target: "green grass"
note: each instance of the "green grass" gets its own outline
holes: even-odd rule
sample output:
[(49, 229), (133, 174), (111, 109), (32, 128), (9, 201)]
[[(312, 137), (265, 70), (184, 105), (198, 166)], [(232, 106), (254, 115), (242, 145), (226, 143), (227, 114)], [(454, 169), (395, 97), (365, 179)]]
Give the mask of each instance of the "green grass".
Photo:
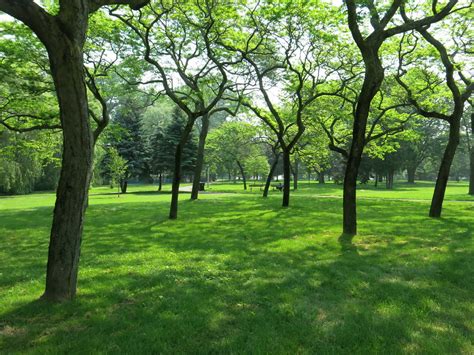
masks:
[(189, 202), (187, 193), (181, 195), (180, 218), (174, 222), (166, 219), (170, 194), (154, 192), (155, 186), (131, 186), (131, 193), (118, 198), (107, 188), (92, 189), (84, 234), (77, 300), (69, 303), (49, 304), (37, 300), (42, 293), (51, 215), (54, 196), (50, 193), (0, 198), (0, 352), (5, 353), (288, 353), (473, 353), (474, 309), (472, 301), (474, 292), (473, 238), (474, 232), (474, 200), (468, 197), (466, 183), (452, 183), (449, 188), (442, 219), (427, 218), (433, 184), (418, 183), (414, 186), (399, 184), (394, 191), (364, 187), (359, 190), (359, 235), (351, 241), (339, 238), (341, 217), (340, 185), (301, 184), (301, 189), (292, 195), (291, 208), (281, 209), (281, 193), (272, 191), (266, 201), (256, 191), (243, 192), (238, 184), (215, 184), (199, 201)]

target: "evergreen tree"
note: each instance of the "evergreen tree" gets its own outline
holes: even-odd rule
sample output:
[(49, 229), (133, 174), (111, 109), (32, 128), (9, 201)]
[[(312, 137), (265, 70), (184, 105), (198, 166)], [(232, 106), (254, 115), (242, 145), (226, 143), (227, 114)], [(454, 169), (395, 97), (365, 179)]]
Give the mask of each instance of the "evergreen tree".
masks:
[[(151, 152), (150, 161), (150, 169), (153, 174), (162, 176), (173, 171), (174, 166), (176, 146), (180, 139), (186, 122), (179, 108), (177, 106), (172, 113), (172, 118), (169, 124), (164, 127), (156, 127), (149, 141), (149, 148)], [(183, 150), (182, 161), (182, 170), (184, 174), (188, 174), (192, 173), (195, 164), (197, 149), (196, 140), (192, 132)], [(160, 180), (160, 188), (161, 186), (161, 178)]]

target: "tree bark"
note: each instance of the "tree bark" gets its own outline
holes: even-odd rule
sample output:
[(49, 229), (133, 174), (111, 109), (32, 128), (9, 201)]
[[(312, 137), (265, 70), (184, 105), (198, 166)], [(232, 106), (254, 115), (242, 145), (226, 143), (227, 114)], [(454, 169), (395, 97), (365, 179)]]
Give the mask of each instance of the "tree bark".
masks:
[(285, 149), (283, 149), (283, 172), (284, 178), (283, 185), (284, 183), (283, 190), (283, 198), (282, 205), (283, 207), (287, 207), (289, 206), (290, 196), (290, 185), (291, 175), (290, 158), (290, 154), (289, 150)]
[(92, 173), (93, 145), (92, 131), (89, 123), (88, 104), (83, 73), (83, 60), (82, 47), (76, 43), (65, 42), (69, 44), (58, 45), (54, 50), (48, 50), (50, 58), (51, 70), (60, 107), (60, 115), (63, 132), (63, 148), (61, 172), (57, 191), (49, 246), (45, 292), (43, 298), (48, 300), (59, 301), (73, 299), (76, 293), (77, 278), (84, 219), (87, 202), (88, 190)]
[(450, 127), (448, 143), (445, 149), (439, 170), (430, 209), (429, 216), (432, 217), (437, 218), (441, 217), (442, 207), (443, 203), (451, 166), (458, 146), (460, 141), (460, 119), (453, 119), (450, 123)]
[(237, 164), (240, 170), (241, 174), (243, 180), (244, 190), (247, 190), (246, 178), (245, 171), (242, 164), (237, 159)]
[(192, 189), (191, 196), (191, 200), (195, 200), (198, 199), (199, 190), (204, 159), (205, 145), (206, 140), (209, 129), (209, 115), (207, 114), (201, 117), (202, 124), (201, 131), (199, 137), (197, 157), (196, 164), (194, 172)]
[(366, 43), (360, 47), (365, 66), (365, 75), (363, 84), (358, 98), (356, 110), (354, 114), (353, 132), (351, 146), (346, 166), (343, 193), (343, 233), (349, 235), (357, 234), (356, 190), (358, 172), (360, 165), (365, 144), (365, 139), (368, 117), (372, 100), (377, 93), (384, 78), (384, 70), (378, 54), (378, 50), (382, 41), (374, 43)]
[(162, 177), (162, 173), (160, 173), (159, 176), (159, 184), (158, 191), (162, 191), (162, 179), (163, 181)]
[(181, 163), (183, 150), (186, 143), (192, 130), (194, 123), (193, 119), (189, 118), (186, 125), (179, 142), (176, 147), (175, 156), (173, 176), (172, 185), (172, 193), (171, 202), (170, 206), (169, 219), (177, 219), (178, 215), (178, 208), (179, 190), (181, 178)]
[(270, 170), (267, 176), (265, 185), (263, 193), (263, 197), (268, 197), (269, 188), (275, 171), (278, 164), (279, 158), (279, 154), (277, 154), (270, 168)]

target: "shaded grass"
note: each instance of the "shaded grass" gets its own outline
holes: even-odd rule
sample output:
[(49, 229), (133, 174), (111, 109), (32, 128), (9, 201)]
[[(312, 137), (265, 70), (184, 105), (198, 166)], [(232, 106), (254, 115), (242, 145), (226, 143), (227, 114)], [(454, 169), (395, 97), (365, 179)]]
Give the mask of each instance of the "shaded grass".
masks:
[(413, 353), (473, 353), (473, 267), (474, 203), (446, 202), (443, 219), (426, 218), (428, 203), (390, 200), (359, 200), (360, 235), (352, 239), (340, 238), (341, 199), (317, 198), (320, 190), (304, 187), (293, 195), (291, 208), (280, 209), (280, 193), (273, 193), (266, 201), (255, 193), (203, 194), (199, 201), (189, 202), (182, 196), (180, 220), (166, 220), (169, 194), (144, 193), (145, 187), (131, 188), (139, 193), (117, 197), (103, 189), (92, 190), (84, 235), (77, 301), (53, 306), (36, 300), (42, 291), (53, 197), (49, 194), (0, 199), (0, 331), (2, 352), (48, 352), (207, 353), (211, 352), (296, 353)]

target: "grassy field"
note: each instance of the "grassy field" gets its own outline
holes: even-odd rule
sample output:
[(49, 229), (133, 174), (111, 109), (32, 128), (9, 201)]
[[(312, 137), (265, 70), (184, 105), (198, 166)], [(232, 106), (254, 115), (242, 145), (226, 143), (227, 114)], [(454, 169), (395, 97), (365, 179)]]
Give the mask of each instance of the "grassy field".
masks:
[(166, 219), (170, 194), (155, 192), (152, 186), (131, 186), (129, 194), (118, 197), (109, 188), (94, 188), (91, 192), (83, 243), (77, 300), (69, 303), (49, 304), (37, 300), (42, 291), (54, 194), (46, 193), (0, 198), (0, 352), (5, 353), (287, 353), (473, 353), (474, 285), (473, 243), (474, 229), (474, 198), (468, 196), (466, 183), (452, 183), (448, 189), (443, 218), (435, 220), (427, 217), (433, 185), (429, 183), (400, 184), (392, 191), (366, 186), (359, 190), (359, 235), (351, 241), (341, 237), (341, 186), (302, 183), (292, 196), (290, 209), (281, 209), (281, 193), (272, 190), (268, 199), (261, 199), (258, 189), (244, 192), (239, 184), (216, 184), (196, 202), (187, 201), (188, 194), (181, 194), (180, 217), (176, 222)]

